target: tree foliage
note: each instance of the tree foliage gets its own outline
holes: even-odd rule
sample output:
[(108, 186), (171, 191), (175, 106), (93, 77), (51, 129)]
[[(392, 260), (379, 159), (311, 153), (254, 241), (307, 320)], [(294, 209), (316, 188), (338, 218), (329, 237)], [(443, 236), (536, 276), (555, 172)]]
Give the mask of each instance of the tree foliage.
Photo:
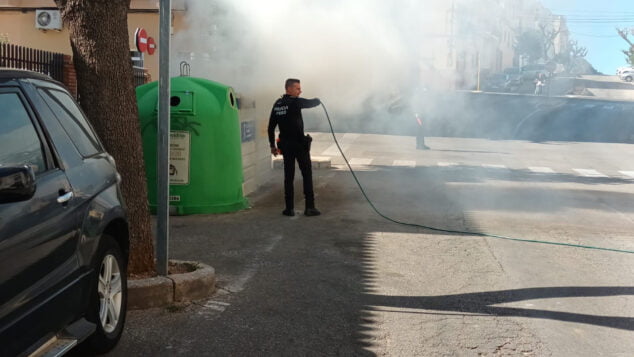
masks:
[(629, 38), (628, 31), (629, 30), (624, 28), (622, 29), (617, 28), (617, 31), (620, 37), (624, 39), (628, 44), (630, 47), (626, 50), (622, 50), (622, 51), (626, 57), (627, 64), (634, 65), (634, 44)]
[(103, 141), (108, 152), (113, 155), (117, 163), (117, 167), (122, 176), (122, 189), (128, 212), (130, 237), (130, 260), (129, 269), (130, 273), (154, 272), (154, 253), (149, 211), (147, 203), (147, 189), (139, 123), (133, 79), (133, 71), (130, 59), (127, 18), (131, 0), (55, 0), (69, 31), (77, 82), (79, 100), (82, 107)]
[(519, 55), (527, 56), (530, 62), (534, 62), (543, 56), (544, 46), (541, 34), (536, 31), (524, 31), (518, 38), (516, 44), (516, 49)]
[(561, 25), (556, 29), (549, 26), (546, 24), (542, 23), (538, 25), (541, 35), (541, 39), (543, 43), (542, 49), (543, 53), (542, 58), (546, 61), (550, 60), (558, 54), (553, 52), (551, 57), (551, 49), (554, 49), (555, 45), (555, 40), (559, 35), (561, 31)]
[(588, 53), (588, 49), (586, 47), (580, 46), (579, 47), (578, 41), (572, 39), (569, 43), (569, 48), (570, 54), (572, 58), (582, 58), (586, 57)]

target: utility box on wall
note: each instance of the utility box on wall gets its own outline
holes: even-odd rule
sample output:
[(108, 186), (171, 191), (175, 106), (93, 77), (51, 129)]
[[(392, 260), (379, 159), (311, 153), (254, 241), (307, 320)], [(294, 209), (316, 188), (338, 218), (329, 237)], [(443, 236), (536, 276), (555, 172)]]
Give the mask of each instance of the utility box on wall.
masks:
[[(243, 179), (241, 145), (241, 132), (236, 97), (231, 87), (205, 79), (189, 77), (176, 77), (171, 80), (171, 124), (170, 142), (170, 212), (177, 215), (232, 212), (249, 207), (243, 195)], [(158, 82), (153, 82), (136, 88), (148, 185), (148, 197), (151, 211), (156, 213), (157, 181), (157, 156)]]

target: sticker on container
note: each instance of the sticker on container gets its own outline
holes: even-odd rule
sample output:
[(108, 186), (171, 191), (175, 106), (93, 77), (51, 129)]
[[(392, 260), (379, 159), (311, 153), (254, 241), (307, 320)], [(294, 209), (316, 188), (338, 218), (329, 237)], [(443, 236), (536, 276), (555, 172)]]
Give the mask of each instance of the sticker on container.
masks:
[(170, 184), (175, 185), (189, 185), (190, 154), (190, 133), (186, 131), (171, 131), (170, 136), (170, 160), (169, 170)]
[(173, 195), (169, 196), (169, 201), (172, 202), (179, 202), (181, 201), (181, 197), (179, 196), (178, 196)]

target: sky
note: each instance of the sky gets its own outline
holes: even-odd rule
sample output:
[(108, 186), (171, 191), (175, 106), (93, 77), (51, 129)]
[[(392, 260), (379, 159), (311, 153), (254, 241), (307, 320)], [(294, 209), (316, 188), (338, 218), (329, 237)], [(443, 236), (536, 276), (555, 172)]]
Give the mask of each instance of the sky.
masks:
[[(586, 47), (588, 51), (586, 58), (597, 70), (605, 74), (614, 74), (617, 68), (627, 65), (624, 54), (620, 51), (627, 49), (629, 45), (617, 34), (615, 27), (621, 27), (634, 28), (634, 1), (630, 0), (541, 0), (542, 4), (555, 14), (567, 16), (568, 25), (572, 38), (578, 41), (579, 45)], [(634, 34), (629, 37), (634, 41)]]

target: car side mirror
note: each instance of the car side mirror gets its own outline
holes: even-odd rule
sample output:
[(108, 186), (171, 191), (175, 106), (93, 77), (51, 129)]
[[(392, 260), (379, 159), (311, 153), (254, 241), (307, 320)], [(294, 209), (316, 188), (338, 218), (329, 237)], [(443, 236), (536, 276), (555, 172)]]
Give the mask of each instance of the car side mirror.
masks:
[(24, 201), (32, 198), (36, 190), (35, 175), (32, 168), (25, 165), (26, 166), (12, 167), (0, 167), (0, 204), (5, 203)]

